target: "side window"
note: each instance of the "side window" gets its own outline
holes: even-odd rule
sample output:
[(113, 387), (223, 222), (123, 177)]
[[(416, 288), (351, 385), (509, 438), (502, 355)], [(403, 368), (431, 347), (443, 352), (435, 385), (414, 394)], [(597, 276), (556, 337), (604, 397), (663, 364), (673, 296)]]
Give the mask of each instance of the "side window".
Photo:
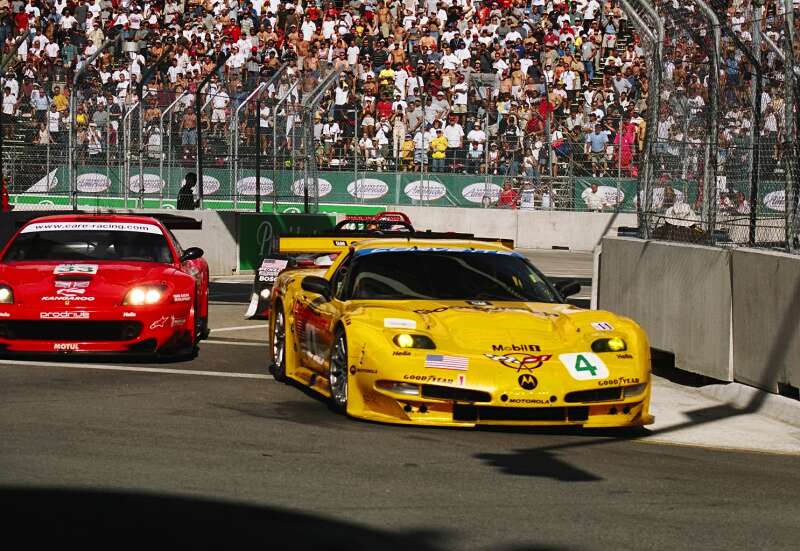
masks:
[(332, 279), (332, 284), (333, 296), (339, 300), (347, 300), (347, 293), (345, 293), (346, 283), (349, 278), (347, 277), (350, 271), (350, 267), (352, 264), (352, 254), (349, 254), (342, 264), (337, 269)]
[(167, 234), (174, 245), (179, 259), (182, 256), (184, 252), (179, 242), (175, 236), (169, 228), (165, 228)]

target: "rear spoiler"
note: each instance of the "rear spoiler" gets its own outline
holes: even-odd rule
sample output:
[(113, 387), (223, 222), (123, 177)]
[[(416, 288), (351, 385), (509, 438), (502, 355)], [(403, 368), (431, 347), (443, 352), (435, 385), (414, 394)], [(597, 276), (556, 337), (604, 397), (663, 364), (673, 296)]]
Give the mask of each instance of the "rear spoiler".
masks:
[(279, 237), (279, 253), (284, 254), (315, 253), (323, 254), (328, 253), (341, 253), (359, 241), (379, 239), (395, 239), (399, 238), (416, 239), (456, 239), (478, 241), (498, 244), (513, 250), (515, 241), (511, 239), (475, 237), (471, 234), (446, 232), (448, 233), (432, 232), (390, 232), (356, 231), (354, 232), (333, 232), (328, 235), (311, 235)]

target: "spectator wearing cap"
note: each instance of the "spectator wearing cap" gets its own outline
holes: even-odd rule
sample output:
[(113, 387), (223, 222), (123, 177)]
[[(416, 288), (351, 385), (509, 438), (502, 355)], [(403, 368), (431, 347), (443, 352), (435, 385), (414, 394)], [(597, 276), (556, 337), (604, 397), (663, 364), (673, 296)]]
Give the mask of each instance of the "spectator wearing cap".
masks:
[(448, 141), (441, 128), (436, 128), (435, 135), (431, 141), (432, 159), (432, 170), (435, 172), (443, 172), (445, 168), (448, 146)]

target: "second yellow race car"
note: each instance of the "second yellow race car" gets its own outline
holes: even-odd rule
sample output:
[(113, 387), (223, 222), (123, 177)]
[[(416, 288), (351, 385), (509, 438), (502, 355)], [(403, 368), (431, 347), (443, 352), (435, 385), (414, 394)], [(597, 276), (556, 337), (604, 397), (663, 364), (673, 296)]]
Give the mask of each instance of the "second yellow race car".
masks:
[(587, 427), (636, 427), (654, 422), (649, 407), (651, 389), (650, 354), (647, 336), (634, 321), (603, 311), (582, 310), (565, 303), (563, 296), (576, 290), (554, 287), (526, 258), (497, 241), (470, 239), (431, 239), (421, 232), (402, 237), (366, 237), (360, 240), (313, 237), (281, 238), (281, 252), (315, 252), (336, 258), (329, 267), (287, 269), (277, 276), (272, 292), (269, 336), (273, 375), (278, 380), (294, 380), (328, 397), (333, 408), (350, 416), (381, 422), (444, 426), (507, 425), (577, 425)]

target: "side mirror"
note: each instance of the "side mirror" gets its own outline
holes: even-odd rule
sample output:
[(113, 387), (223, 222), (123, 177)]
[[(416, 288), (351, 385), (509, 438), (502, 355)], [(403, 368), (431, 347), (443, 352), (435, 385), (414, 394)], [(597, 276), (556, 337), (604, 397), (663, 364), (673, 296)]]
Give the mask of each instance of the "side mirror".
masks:
[(581, 288), (580, 284), (574, 280), (562, 280), (555, 283), (555, 287), (558, 292), (565, 298), (576, 294), (580, 292)]
[(180, 262), (183, 262), (200, 258), (205, 254), (202, 248), (196, 247), (191, 247), (185, 250), (183, 254), (180, 258)]
[(330, 300), (332, 296), (330, 282), (326, 279), (321, 277), (308, 275), (302, 280), (301, 284), (302, 290), (321, 295), (326, 301)]

